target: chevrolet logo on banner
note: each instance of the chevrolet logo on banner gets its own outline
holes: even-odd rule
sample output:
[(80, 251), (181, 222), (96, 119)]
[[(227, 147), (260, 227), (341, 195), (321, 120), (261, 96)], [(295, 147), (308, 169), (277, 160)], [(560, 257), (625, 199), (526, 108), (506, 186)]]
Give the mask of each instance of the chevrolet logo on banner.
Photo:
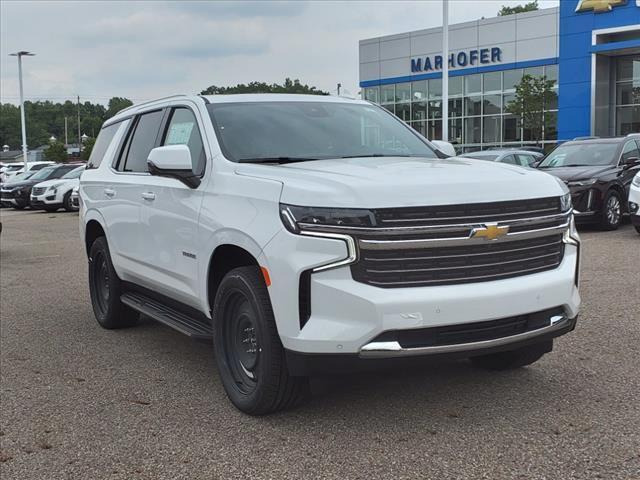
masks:
[(486, 224), (484, 227), (474, 228), (471, 233), (471, 238), (484, 238), (488, 240), (495, 240), (505, 235), (509, 232), (509, 226), (500, 226), (493, 224)]
[(591, 10), (598, 13), (607, 12), (611, 11), (615, 7), (620, 6), (626, 4), (626, 0), (580, 0), (576, 9), (576, 12), (585, 12)]

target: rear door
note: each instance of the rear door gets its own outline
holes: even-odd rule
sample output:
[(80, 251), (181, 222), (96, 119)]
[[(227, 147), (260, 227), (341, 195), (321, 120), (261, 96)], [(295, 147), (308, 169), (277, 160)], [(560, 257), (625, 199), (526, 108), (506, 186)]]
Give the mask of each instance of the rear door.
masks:
[[(194, 190), (177, 179), (154, 176), (149, 176), (141, 180), (144, 186), (141, 193), (143, 202), (141, 223), (144, 230), (144, 255), (146, 271), (148, 276), (144, 281), (146, 285), (167, 296), (195, 307), (200, 307), (197, 283), (198, 275), (198, 266), (203, 260), (197, 258), (198, 247), (197, 243), (198, 217), (203, 196), (202, 191), (203, 185)], [(203, 177), (206, 164), (205, 146), (202, 134), (204, 127), (199, 112), (195, 107), (187, 104), (169, 108), (160, 136), (159, 145), (188, 145), (191, 154), (193, 173)]]

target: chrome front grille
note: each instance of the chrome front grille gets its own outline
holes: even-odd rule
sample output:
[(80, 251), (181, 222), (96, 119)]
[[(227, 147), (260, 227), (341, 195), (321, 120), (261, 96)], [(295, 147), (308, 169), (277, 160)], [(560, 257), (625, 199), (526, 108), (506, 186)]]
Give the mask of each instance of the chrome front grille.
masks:
[(34, 187), (32, 190), (32, 195), (37, 196), (44, 194), (47, 188), (48, 187)]
[[(427, 207), (415, 207), (374, 210), (376, 227), (335, 227), (336, 233), (347, 234), (356, 240), (358, 259), (351, 264), (352, 277), (359, 282), (383, 288), (434, 286), (492, 281), (537, 273), (557, 268), (562, 261), (564, 253), (563, 235), (569, 227), (571, 212), (562, 212), (558, 197), (531, 200)], [(318, 227), (305, 223), (302, 228), (311, 231)]]
[(462, 246), (424, 248), (408, 250), (402, 249), (362, 250), (360, 261), (352, 266), (352, 274), (355, 280), (372, 285), (389, 288), (398, 287), (448, 285), (504, 279), (554, 269), (560, 264), (565, 249), (560, 233), (546, 236), (514, 241), (492, 242)]

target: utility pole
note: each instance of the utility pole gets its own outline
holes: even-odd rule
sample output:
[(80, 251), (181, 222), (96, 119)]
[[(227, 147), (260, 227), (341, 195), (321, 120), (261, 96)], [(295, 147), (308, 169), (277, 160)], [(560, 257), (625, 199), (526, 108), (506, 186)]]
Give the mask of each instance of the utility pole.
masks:
[(81, 155), (81, 137), (80, 116), (80, 98), (81, 97), (77, 96), (77, 132), (78, 138), (77, 136), (78, 146), (78, 157), (82, 156)]
[(442, 74), (442, 120), (443, 124), (442, 129), (442, 141), (449, 141), (448, 135), (449, 107), (448, 101), (449, 91), (448, 78), (449, 80), (449, 34), (448, 30), (449, 16), (449, 0), (443, 0), (443, 27), (442, 50), (443, 61)]
[(337, 96), (340, 96), (341, 83), (337, 83)]
[(16, 56), (18, 59), (19, 83), (20, 107), (21, 119), (22, 144), (24, 167), (24, 171), (27, 172), (28, 154), (27, 150), (26, 129), (24, 105), (23, 85), (22, 68), (22, 56), (32, 56), (36, 55), (27, 51), (20, 51), (15, 53), (10, 54), (10, 56)]

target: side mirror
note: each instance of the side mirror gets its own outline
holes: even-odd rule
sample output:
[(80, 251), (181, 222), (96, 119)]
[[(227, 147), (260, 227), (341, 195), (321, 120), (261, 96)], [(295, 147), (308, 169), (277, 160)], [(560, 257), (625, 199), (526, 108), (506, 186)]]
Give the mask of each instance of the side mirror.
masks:
[(191, 157), (189, 148), (185, 145), (171, 145), (154, 148), (150, 151), (147, 162), (149, 171), (152, 175), (165, 177), (174, 178), (182, 182), (191, 188), (197, 188), (200, 184), (200, 178), (193, 173)]
[(638, 157), (629, 157), (622, 163), (623, 169), (629, 169), (637, 165), (640, 165), (640, 158)]
[(455, 149), (451, 143), (439, 140), (431, 140), (431, 143), (439, 150), (443, 153), (450, 156), (456, 156), (456, 152)]
[(542, 163), (543, 159), (539, 159), (541, 160), (536, 160), (532, 163), (531, 168), (538, 168), (541, 163)]

